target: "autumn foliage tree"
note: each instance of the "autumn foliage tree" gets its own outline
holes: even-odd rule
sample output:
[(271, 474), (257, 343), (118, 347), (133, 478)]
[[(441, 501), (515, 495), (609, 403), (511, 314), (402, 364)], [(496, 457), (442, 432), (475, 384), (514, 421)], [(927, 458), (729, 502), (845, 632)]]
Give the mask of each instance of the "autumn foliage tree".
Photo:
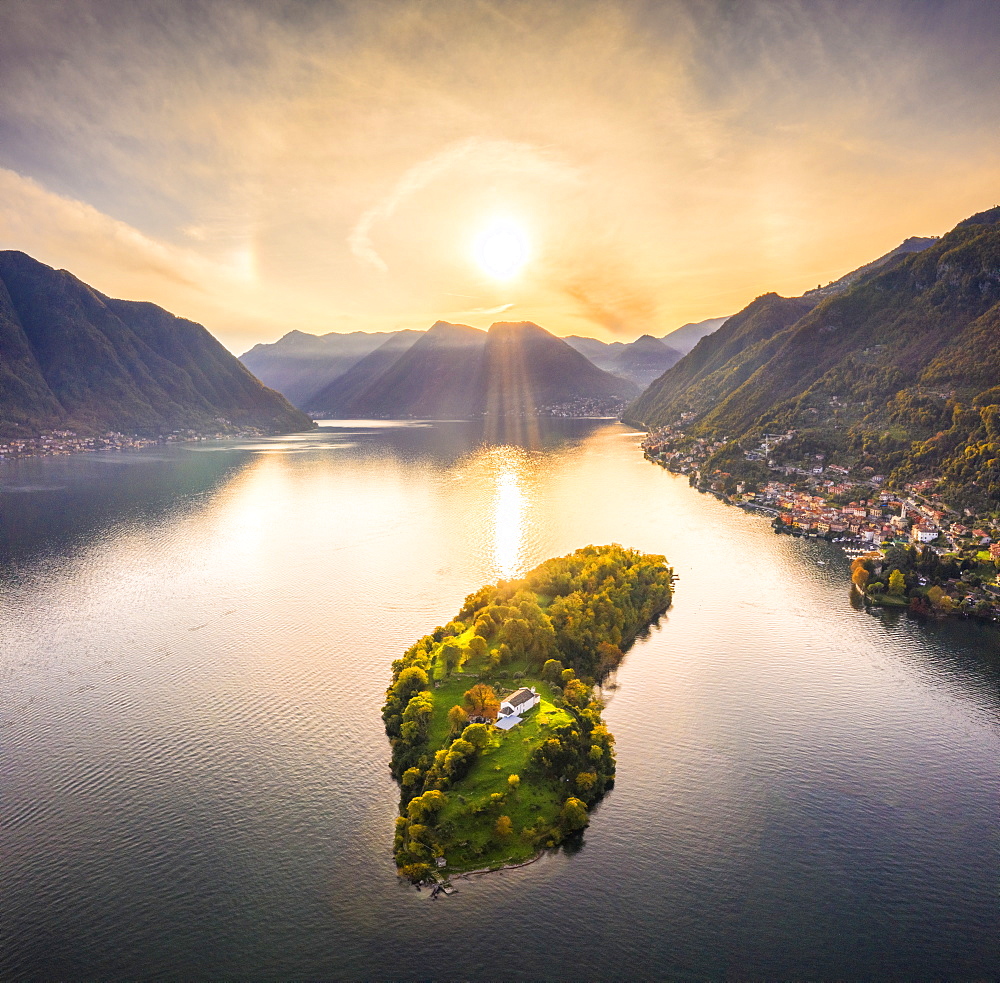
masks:
[(465, 709), (461, 706), (456, 704), (448, 712), (448, 720), (451, 733), (459, 733), (469, 724), (469, 715)]
[(889, 578), (889, 594), (893, 596), (899, 597), (903, 596), (905, 589), (905, 575), (898, 569), (892, 571)]
[(463, 699), (470, 716), (480, 716), (490, 719), (495, 719), (499, 713), (500, 701), (492, 687), (483, 683), (478, 683), (465, 692)]

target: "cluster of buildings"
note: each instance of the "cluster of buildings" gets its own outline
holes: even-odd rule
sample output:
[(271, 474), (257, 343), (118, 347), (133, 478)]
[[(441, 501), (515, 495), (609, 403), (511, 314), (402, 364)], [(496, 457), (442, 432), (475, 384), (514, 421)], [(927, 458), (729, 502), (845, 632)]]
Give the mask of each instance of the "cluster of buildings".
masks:
[(95, 436), (82, 436), (68, 430), (47, 431), (35, 437), (0, 439), (0, 461), (29, 457), (66, 455), (91, 451), (128, 451), (175, 442), (215, 439), (230, 439), (237, 437), (259, 436), (261, 431), (253, 429), (238, 434), (221, 432), (209, 434), (191, 430), (180, 430), (155, 437), (144, 437), (111, 431)]
[[(796, 465), (776, 465), (770, 455), (776, 445), (791, 439), (795, 432), (765, 435), (760, 446), (744, 453), (746, 460), (764, 462), (775, 477), (760, 487), (748, 491), (745, 483), (727, 472), (705, 469), (708, 459), (726, 446), (727, 440), (689, 439), (680, 431), (668, 426), (649, 435), (642, 444), (647, 457), (672, 471), (689, 475), (693, 484), (737, 504), (757, 509), (773, 517), (776, 529), (861, 544), (907, 541), (919, 545), (931, 544), (941, 552), (973, 547), (985, 551), (1000, 533), (958, 513), (930, 494), (935, 482), (927, 480), (907, 485), (900, 492), (884, 489), (885, 477), (867, 468), (854, 477), (848, 467), (827, 463), (822, 453)], [(857, 500), (842, 502), (850, 494), (858, 495), (860, 488), (868, 493)]]
[(46, 431), (37, 437), (9, 439), (5, 442), (0, 442), (0, 459), (7, 459), (40, 456), (52, 456), (73, 454), (85, 451), (104, 450), (132, 450), (160, 443), (164, 439), (151, 439), (129, 436), (115, 432), (109, 432), (96, 436), (81, 436), (72, 431), (64, 430)]
[(542, 416), (568, 418), (613, 417), (619, 416), (627, 403), (627, 400), (616, 397), (577, 397), (571, 400), (538, 407), (537, 415)]

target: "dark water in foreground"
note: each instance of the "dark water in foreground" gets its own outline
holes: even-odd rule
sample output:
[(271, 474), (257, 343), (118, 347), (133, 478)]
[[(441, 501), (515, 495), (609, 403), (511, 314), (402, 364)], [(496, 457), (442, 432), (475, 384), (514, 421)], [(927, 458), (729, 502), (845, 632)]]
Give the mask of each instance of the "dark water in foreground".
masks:
[[(534, 449), (486, 444), (472, 425), (343, 428), (253, 444), (173, 448), (163, 453), (28, 461), (0, 471), (0, 978), (586, 978), (1000, 978), (1000, 643), (996, 632), (967, 622), (932, 627), (856, 611), (848, 603), (844, 558), (831, 546), (774, 536), (765, 522), (715, 502), (642, 459), (637, 437), (619, 425), (577, 421), (547, 428)], [(530, 868), (459, 884), (459, 894), (437, 902), (396, 882), (389, 851), (396, 800), (379, 713), (390, 661), (415, 639), (450, 618), (473, 588), (584, 544), (613, 541), (667, 555), (680, 576), (674, 608), (625, 661), (605, 716), (618, 741), (618, 785), (595, 813), (579, 852), (550, 854)]]

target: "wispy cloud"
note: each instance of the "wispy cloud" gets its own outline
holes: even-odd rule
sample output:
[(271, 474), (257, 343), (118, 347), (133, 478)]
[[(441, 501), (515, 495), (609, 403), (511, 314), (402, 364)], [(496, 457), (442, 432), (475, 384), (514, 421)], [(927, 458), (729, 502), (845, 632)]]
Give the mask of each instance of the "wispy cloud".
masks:
[(381, 272), (388, 272), (388, 266), (376, 250), (373, 241), (373, 232), (378, 224), (390, 220), (402, 203), (452, 171), (473, 167), (480, 171), (512, 175), (523, 175), (550, 182), (578, 182), (580, 177), (577, 170), (555, 159), (553, 155), (530, 144), (473, 137), (450, 145), (429, 158), (410, 167), (402, 174), (388, 193), (360, 216), (347, 238), (352, 254)]
[[(1000, 24), (990, 3), (849, 0), (832, 4), (777, 0), (555, 0), (479, 0), (250, 4), (236, 0), (187, 0), (182, 4), (112, 0), (36, 0), (0, 5), (0, 230), (5, 245), (28, 250), (119, 295), (148, 298), (205, 322), (233, 347), (288, 331), (425, 326), (462, 303), (476, 324), (515, 304), (521, 314), (559, 333), (664, 333), (679, 324), (737, 310), (766, 289), (795, 292), (859, 265), (913, 234), (940, 233), (965, 215), (994, 203), (1000, 151), (994, 108), (1000, 98)], [(531, 238), (532, 258), (520, 278), (501, 287), (477, 268), (471, 243), (497, 214), (514, 214)]]

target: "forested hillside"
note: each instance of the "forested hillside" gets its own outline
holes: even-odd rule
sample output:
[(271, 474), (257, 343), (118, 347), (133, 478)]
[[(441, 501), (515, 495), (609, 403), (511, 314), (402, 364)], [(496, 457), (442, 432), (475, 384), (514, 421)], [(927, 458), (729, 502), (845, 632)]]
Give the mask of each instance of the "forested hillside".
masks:
[(925, 476), (942, 477), (945, 494), (978, 507), (1000, 499), (1000, 445), (997, 425), (1000, 399), (1000, 207), (962, 221), (954, 230), (921, 252), (899, 255), (840, 293), (811, 306), (810, 298), (788, 300), (771, 295), (760, 298), (694, 349), (627, 409), (626, 420), (649, 427), (675, 423), (685, 414), (685, 431), (693, 435), (730, 438), (749, 446), (763, 433), (796, 431), (789, 448), (806, 445), (852, 463), (862, 462), (898, 481)]
[(288, 432), (313, 427), (311, 421), (275, 392), (265, 387), (201, 325), (176, 317), (153, 304), (110, 299), (64, 271), (57, 271), (20, 252), (0, 251), (0, 437), (30, 436), (55, 427), (91, 432), (114, 430), (152, 434), (187, 428), (216, 432), (251, 427), (270, 432)]

